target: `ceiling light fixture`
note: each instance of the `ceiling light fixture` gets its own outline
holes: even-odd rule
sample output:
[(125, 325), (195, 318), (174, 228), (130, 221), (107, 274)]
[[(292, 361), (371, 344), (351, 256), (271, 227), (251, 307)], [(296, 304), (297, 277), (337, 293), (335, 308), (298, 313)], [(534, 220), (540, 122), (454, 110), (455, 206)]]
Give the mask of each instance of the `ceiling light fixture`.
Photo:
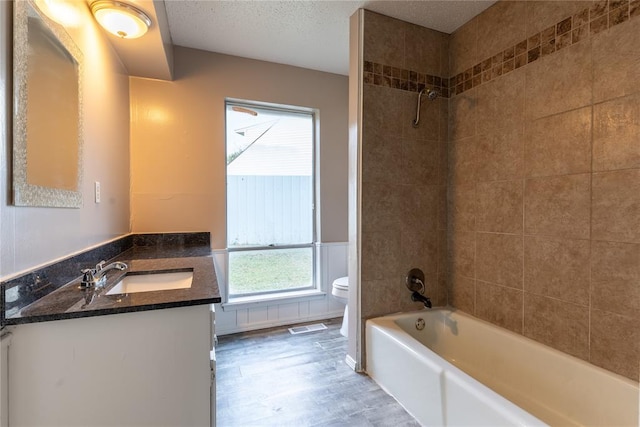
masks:
[(103, 0), (99, 0), (91, 3), (91, 11), (100, 25), (109, 32), (121, 38), (128, 39), (132, 39), (140, 37), (146, 33), (151, 24), (151, 20), (144, 12), (133, 6), (119, 1)]

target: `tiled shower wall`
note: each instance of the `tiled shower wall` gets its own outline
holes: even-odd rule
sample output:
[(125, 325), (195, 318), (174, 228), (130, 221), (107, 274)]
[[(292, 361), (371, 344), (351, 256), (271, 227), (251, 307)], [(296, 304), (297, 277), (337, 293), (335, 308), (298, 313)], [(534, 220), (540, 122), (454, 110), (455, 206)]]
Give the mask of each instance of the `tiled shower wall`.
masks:
[(364, 11), (363, 53), (365, 69), (363, 91), (362, 161), (361, 192), (362, 196), (361, 223), (361, 302), (362, 318), (367, 318), (398, 311), (415, 310), (421, 306), (410, 301), (410, 293), (404, 283), (407, 272), (414, 267), (422, 269), (426, 275), (427, 291), (435, 305), (446, 305), (446, 213), (447, 99), (442, 97), (432, 101), (423, 97), (419, 127), (413, 129), (412, 122), (416, 114), (417, 90), (425, 86), (442, 88), (442, 77), (448, 76), (448, 35), (370, 12)]
[(640, 6), (639, 1), (613, 0), (609, 1), (499, 2), (455, 32), (450, 39), (449, 182), (450, 304), (466, 312), (637, 381), (640, 361), (640, 83)]
[[(364, 17), (364, 47), (362, 152), (361, 305), (363, 318), (418, 308), (403, 285), (408, 269), (418, 267), (426, 272), (427, 292), (438, 306), (446, 304), (637, 381), (640, 361), (640, 83), (640, 0), (602, 1), (500, 1), (450, 36), (366, 11)], [(437, 88), (444, 97), (422, 103), (420, 127), (413, 129), (418, 90), (424, 86)]]

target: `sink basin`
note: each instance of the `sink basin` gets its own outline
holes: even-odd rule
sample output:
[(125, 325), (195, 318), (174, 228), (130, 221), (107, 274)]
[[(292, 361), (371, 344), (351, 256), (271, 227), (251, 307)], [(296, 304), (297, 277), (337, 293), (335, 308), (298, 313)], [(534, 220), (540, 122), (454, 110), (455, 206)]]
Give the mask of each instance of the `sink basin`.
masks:
[(157, 273), (127, 275), (111, 289), (105, 294), (109, 295), (132, 293), (169, 290), (190, 288), (192, 283), (193, 271), (181, 272)]

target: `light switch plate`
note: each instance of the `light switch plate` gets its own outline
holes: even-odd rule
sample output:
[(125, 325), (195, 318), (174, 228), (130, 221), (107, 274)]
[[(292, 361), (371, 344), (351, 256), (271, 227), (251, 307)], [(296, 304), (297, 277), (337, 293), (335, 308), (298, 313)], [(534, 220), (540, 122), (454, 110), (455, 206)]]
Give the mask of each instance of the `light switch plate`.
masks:
[(101, 193), (100, 182), (96, 181), (95, 184), (95, 203), (100, 203), (101, 199)]

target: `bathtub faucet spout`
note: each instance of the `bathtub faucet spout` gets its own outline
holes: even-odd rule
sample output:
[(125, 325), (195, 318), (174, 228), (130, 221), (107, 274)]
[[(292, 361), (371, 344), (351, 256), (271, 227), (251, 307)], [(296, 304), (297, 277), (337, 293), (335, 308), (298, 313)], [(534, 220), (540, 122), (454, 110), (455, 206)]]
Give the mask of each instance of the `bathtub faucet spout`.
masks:
[(414, 291), (411, 296), (411, 300), (415, 302), (422, 302), (426, 308), (432, 308), (432, 304), (431, 303), (430, 298), (423, 295), (418, 292)]

